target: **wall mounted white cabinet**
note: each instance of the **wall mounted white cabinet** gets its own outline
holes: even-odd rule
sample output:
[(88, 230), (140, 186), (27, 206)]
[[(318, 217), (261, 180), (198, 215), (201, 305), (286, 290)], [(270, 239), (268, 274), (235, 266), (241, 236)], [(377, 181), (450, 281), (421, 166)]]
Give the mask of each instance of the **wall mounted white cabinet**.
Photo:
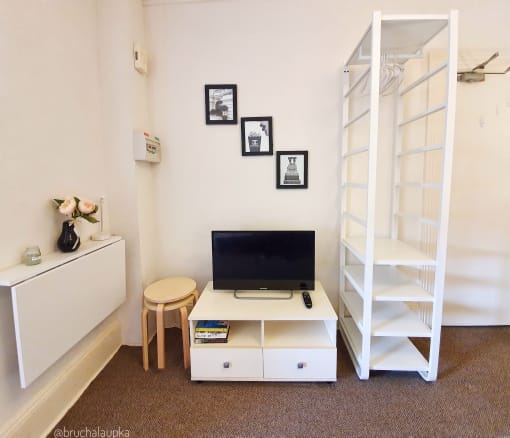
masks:
[(21, 385), (24, 389), (124, 302), (126, 293), (125, 280), (125, 243), (118, 236), (101, 242), (88, 241), (83, 243), (79, 249), (72, 253), (56, 253), (45, 255), (41, 264), (33, 266), (18, 265), (14, 267), (0, 272), (0, 285), (11, 291), (20, 378)]
[[(454, 124), (457, 54), (457, 14), (454, 10), (448, 15), (384, 15), (378, 11), (373, 14), (372, 22), (362, 39), (345, 65), (343, 119), (341, 231), (340, 270), (340, 330), (360, 379), (369, 379), (370, 370), (418, 371), (425, 380), (437, 379), (445, 267)], [(435, 65), (429, 65), (426, 50), (430, 42), (441, 43), (441, 33), (444, 38), (444, 60)]]

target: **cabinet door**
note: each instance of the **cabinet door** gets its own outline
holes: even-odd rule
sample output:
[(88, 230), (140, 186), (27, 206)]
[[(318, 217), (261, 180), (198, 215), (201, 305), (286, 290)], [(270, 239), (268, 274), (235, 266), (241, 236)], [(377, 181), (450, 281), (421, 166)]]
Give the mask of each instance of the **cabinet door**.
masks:
[(15, 326), (21, 385), (24, 389), (86, 335), (98, 324), (122, 304), (125, 299), (125, 250), (124, 241), (120, 241), (90, 253), (36, 276), (13, 287), (12, 294)]
[(218, 348), (211, 346), (191, 348), (191, 376), (193, 380), (211, 379), (220, 380), (254, 379), (261, 380), (263, 375), (262, 349), (248, 349)]
[(317, 380), (336, 381), (337, 356), (336, 349), (264, 349), (264, 375), (265, 379), (291, 380)]

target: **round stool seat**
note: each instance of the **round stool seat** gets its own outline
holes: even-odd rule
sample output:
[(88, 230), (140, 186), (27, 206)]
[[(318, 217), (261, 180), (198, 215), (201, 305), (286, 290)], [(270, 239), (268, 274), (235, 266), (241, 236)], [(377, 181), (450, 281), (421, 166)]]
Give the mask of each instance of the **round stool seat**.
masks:
[(143, 295), (142, 318), (142, 351), (143, 369), (148, 370), (149, 365), (148, 348), (149, 344), (148, 333), (148, 311), (156, 311), (156, 326), (158, 365), (159, 370), (165, 367), (165, 344), (164, 346), (165, 333), (164, 312), (172, 310), (178, 310), (181, 318), (182, 343), (185, 369), (189, 368), (190, 364), (190, 337), (188, 319), (188, 306), (193, 306), (200, 297), (196, 288), (196, 283), (193, 279), (185, 277), (171, 277), (162, 279), (151, 284), (144, 291)]
[(153, 303), (159, 303), (163, 304), (181, 300), (191, 295), (196, 289), (196, 282), (190, 278), (184, 277), (173, 277), (171, 278), (166, 278), (153, 283), (145, 289), (144, 294), (145, 299)]
[(164, 303), (157, 303), (145, 298), (144, 297), (143, 304), (148, 310), (157, 311), (159, 305), (163, 304), (163, 310), (168, 311), (178, 309), (184, 306), (193, 305), (196, 299), (195, 295), (191, 294), (183, 299), (177, 301), (173, 301)]

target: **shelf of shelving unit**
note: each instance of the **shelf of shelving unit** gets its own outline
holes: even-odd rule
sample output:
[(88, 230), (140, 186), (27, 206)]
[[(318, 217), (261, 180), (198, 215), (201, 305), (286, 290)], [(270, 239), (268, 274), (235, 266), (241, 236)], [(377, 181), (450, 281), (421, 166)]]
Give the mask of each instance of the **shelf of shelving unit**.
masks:
[[(381, 35), (380, 42), (381, 52), (391, 54), (395, 57), (399, 57), (402, 61), (419, 56), (423, 48), (431, 39), (445, 28), (448, 24), (449, 15), (429, 15), (425, 16), (405, 15), (383, 15), (381, 18)], [(370, 54), (371, 50), (372, 28), (370, 27), (366, 32), (349, 60), (347, 64), (357, 65), (364, 64), (370, 64), (371, 60)]]
[[(401, 336), (424, 337), (430, 337), (431, 333), (430, 327), (426, 324), (408, 307), (404, 303), (398, 302), (373, 302), (372, 311), (371, 336)], [(345, 291), (342, 295), (345, 304), (349, 311), (354, 322), (360, 331), (362, 331), (363, 301), (356, 292), (349, 292)]]
[[(372, 295), (374, 301), (400, 301), (429, 302), (433, 302), (433, 296), (408, 275), (400, 271), (395, 266), (374, 266), (374, 273)], [(361, 296), (363, 288), (364, 278), (363, 265), (351, 265), (345, 267), (345, 275), (351, 284)]]
[(372, 314), (372, 325), (371, 330), (372, 336), (398, 336), (421, 337), (431, 337), (431, 328), (421, 320), (418, 315), (407, 307), (405, 303), (401, 303), (377, 302), (373, 304)]
[[(371, 337), (371, 348), (369, 364), (371, 370), (406, 371), (426, 371), (428, 368), (428, 362), (419, 351), (407, 337)], [(348, 340), (347, 344), (348, 350), (359, 373), (359, 365), (361, 361), (362, 341), (361, 335), (355, 324), (351, 319), (348, 318), (341, 321), (341, 325)]]
[[(401, 241), (387, 238), (376, 238), (374, 241), (374, 264), (381, 265), (389, 265), (414, 266), (418, 265), (425, 266), (432, 266), (436, 264), (435, 260), (424, 253)], [(366, 239), (363, 237), (352, 237), (344, 239), (344, 243), (355, 256), (362, 261), (365, 261), (365, 247)]]
[[(371, 370), (417, 371), (426, 380), (435, 380), (437, 376), (445, 268), (454, 125), (457, 53), (457, 11), (452, 11), (447, 15), (384, 15), (377, 11), (373, 13), (372, 22), (344, 66), (343, 134), (341, 159), (342, 191), (340, 258), (340, 281), (339, 324), (341, 333), (360, 379), (368, 379)], [(446, 61), (434, 66), (420, 77), (398, 83), (391, 92), (394, 105), (392, 143), (380, 141), (380, 83), (383, 63), (399, 64), (402, 72), (407, 61), (424, 57), (424, 47), (444, 29), (448, 34)], [(383, 192), (377, 186), (377, 170), (382, 165), (377, 153), (392, 149), (392, 155), (389, 218), (386, 237), (376, 237), (377, 208), (381, 205), (378, 198)], [(404, 109), (404, 96), (417, 87), (427, 84), (427, 93), (431, 92), (430, 80), (444, 70), (445, 98), (428, 107), (407, 113)], [(428, 144), (428, 132), (423, 133), (423, 144), (406, 144), (414, 136), (402, 133), (434, 114), (443, 114), (442, 122), (434, 122), (434, 128), (440, 130), (438, 123), (444, 123), (443, 140)], [(423, 163), (431, 163), (424, 158), (431, 153), (440, 153), (438, 178), (429, 179), (423, 164), (419, 173), (400, 172), (407, 157), (423, 153)], [(401, 190), (417, 190), (413, 208), (407, 210)], [(426, 338), (429, 352), (422, 354), (412, 342), (411, 338)], [(360, 205), (352, 202), (352, 196), (365, 196), (363, 213), (354, 210)], [(353, 102), (360, 88), (368, 90), (367, 102)], [(405, 223), (418, 224), (412, 237), (405, 234)], [(363, 163), (365, 169), (349, 168), (361, 153), (367, 157), (356, 162)], [(431, 189), (437, 191), (436, 205), (430, 209), (430, 194)], [(413, 174), (412, 182), (400, 177)], [(366, 171), (366, 181), (358, 180)], [(358, 125), (364, 134), (354, 130)], [(436, 133), (431, 127), (431, 138)]]
[(378, 337), (373, 339), (371, 347), (370, 367), (374, 370), (412, 371), (425, 371), (429, 369), (429, 365), (427, 360), (423, 356), (407, 337)]

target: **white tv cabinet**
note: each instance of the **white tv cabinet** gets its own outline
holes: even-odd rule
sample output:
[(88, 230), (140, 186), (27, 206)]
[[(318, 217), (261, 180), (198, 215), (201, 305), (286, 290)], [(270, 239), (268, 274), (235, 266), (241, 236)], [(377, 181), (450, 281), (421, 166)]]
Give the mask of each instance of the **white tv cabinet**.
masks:
[[(306, 309), (300, 291), (295, 291), (291, 299), (274, 300), (256, 299), (239, 299), (234, 297), (233, 291), (213, 290), (212, 281), (207, 284), (198, 301), (189, 316), (191, 344), (190, 351), (192, 380), (275, 381), (336, 381), (337, 356), (336, 339), (336, 322), (338, 318), (320, 282), (315, 281), (315, 290), (309, 291), (314, 305), (311, 309)], [(230, 320), (230, 331), (227, 343), (209, 344), (194, 344), (194, 330), (198, 320)], [(267, 297), (272, 292), (253, 292), (262, 296)]]

